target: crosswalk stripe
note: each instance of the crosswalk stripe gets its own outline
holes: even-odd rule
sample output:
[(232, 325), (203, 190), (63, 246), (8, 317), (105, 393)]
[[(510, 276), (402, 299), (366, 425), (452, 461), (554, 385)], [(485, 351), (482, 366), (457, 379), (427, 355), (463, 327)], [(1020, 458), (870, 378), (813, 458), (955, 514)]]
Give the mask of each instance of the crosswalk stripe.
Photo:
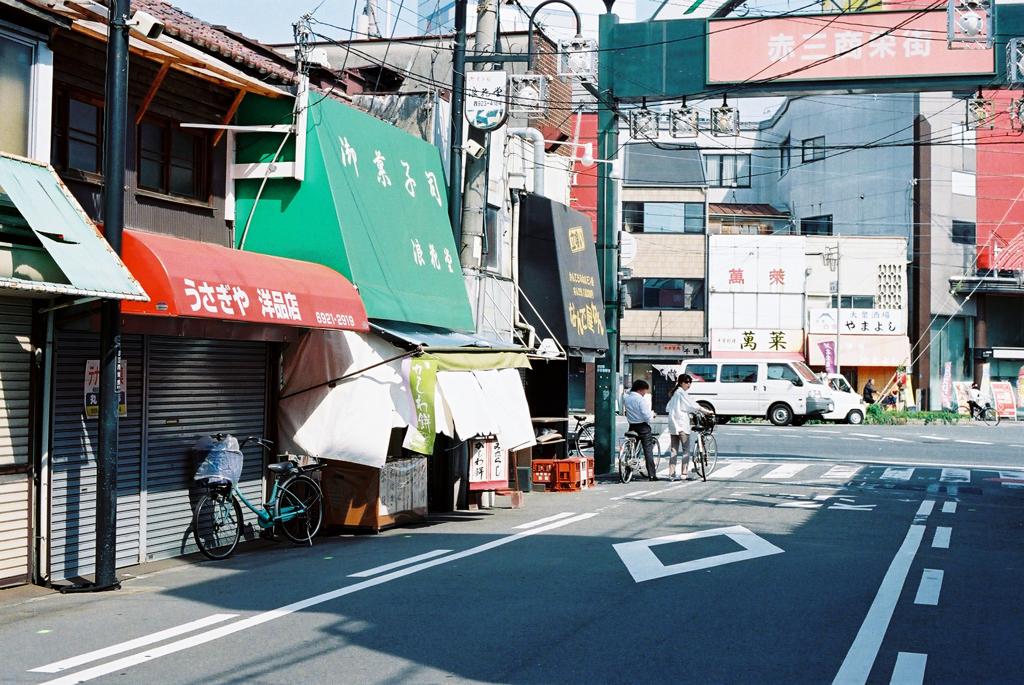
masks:
[(820, 477), (823, 479), (838, 479), (849, 479), (856, 475), (861, 468), (860, 466), (846, 465), (836, 465)]
[(799, 472), (811, 466), (810, 464), (784, 464), (776, 468), (761, 476), (762, 479), (786, 479), (791, 478)]
[(880, 477), (883, 480), (892, 480), (909, 481), (912, 477), (915, 470), (914, 468), (903, 468), (894, 467), (890, 468), (887, 468)]
[(970, 482), (971, 474), (970, 470), (959, 468), (943, 468), (941, 471), (940, 481), (945, 482)]
[(758, 462), (733, 462), (724, 465), (711, 474), (710, 478), (717, 479), (727, 479), (732, 478), (752, 468), (763, 465)]

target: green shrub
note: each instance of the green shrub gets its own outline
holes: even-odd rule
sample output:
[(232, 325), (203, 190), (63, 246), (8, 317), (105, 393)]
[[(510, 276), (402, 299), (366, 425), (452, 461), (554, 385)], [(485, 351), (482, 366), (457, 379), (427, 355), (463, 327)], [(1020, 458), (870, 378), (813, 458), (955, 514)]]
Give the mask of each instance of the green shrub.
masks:
[(907, 420), (923, 420), (926, 425), (936, 423), (955, 424), (962, 418), (967, 416), (947, 411), (882, 411), (879, 405), (875, 404), (868, 407), (865, 423), (881, 425), (891, 425), (903, 423)]

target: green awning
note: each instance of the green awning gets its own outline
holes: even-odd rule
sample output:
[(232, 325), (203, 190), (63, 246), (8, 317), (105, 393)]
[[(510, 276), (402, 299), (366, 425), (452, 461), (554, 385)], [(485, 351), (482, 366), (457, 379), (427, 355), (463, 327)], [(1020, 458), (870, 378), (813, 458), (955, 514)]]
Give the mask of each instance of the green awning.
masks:
[(0, 192), (6, 195), (28, 227), (65, 277), (63, 282), (33, 280), (15, 275), (0, 277), (0, 287), (54, 294), (62, 294), (145, 301), (148, 297), (49, 165), (0, 152)]
[[(446, 187), (439, 152), (435, 147), (395, 127), (330, 98), (313, 98), (309, 109), (304, 180), (274, 179), (267, 181), (248, 226), (241, 249), (320, 263), (342, 273), (356, 285), (371, 318), (419, 323), (455, 330), (475, 329), (459, 258), (448, 217)], [(281, 137), (244, 133), (238, 139), (238, 163), (271, 161)], [(262, 97), (246, 98), (239, 112), (239, 124), (247, 125), (274, 123), (282, 119), (281, 104)], [(236, 209), (240, 227), (248, 220), (261, 180), (248, 180), (237, 182)]]

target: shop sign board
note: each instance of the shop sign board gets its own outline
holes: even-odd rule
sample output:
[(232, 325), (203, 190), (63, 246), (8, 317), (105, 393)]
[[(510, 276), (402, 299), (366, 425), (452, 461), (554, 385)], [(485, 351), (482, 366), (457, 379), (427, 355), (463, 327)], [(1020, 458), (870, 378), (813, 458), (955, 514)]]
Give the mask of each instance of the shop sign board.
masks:
[(466, 90), (465, 109), (467, 119), (471, 126), (483, 131), (491, 131), (503, 126), (507, 119), (507, 73), (503, 71), (468, 71), (465, 76), (465, 86)]
[(487, 489), (504, 488), (508, 486), (508, 459), (506, 453), (495, 440), (472, 440), (471, 445), (472, 452), (470, 457), (469, 474), (470, 488), (476, 490)]
[(793, 236), (766, 237), (762, 236), (712, 236), (709, 264), (709, 282), (712, 293), (783, 293), (802, 294), (805, 290), (805, 272), (806, 258), (803, 240), (792, 240)]
[(969, 403), (971, 383), (962, 381), (952, 383), (956, 402), (952, 407), (958, 414), (970, 415)]
[(905, 310), (874, 309), (847, 309), (823, 308), (809, 310), (809, 333), (816, 334), (864, 335), (907, 335), (907, 316)]
[[(84, 395), (85, 415), (89, 418), (99, 418), (100, 360), (88, 360), (86, 364), (84, 384)], [(116, 390), (118, 394), (118, 417), (127, 417), (126, 393), (127, 361), (123, 360), (119, 360), (116, 384)]]
[(1009, 381), (992, 381), (991, 386), (992, 394), (994, 405), (999, 416), (1016, 419), (1016, 403), (1012, 386)]
[[(709, 21), (707, 40), (707, 84), (745, 83), (751, 80), (776, 82), (783, 81), (880, 79), (994, 73), (996, 51), (992, 49), (965, 50), (951, 49), (944, 40), (935, 40), (935, 36), (946, 36), (948, 23), (946, 11), (905, 11), (857, 14), (856, 24), (836, 20), (836, 14), (750, 19), (724, 19)], [(741, 53), (744, 59), (733, 59)]]
[(800, 329), (716, 329), (712, 332), (711, 353), (728, 352), (803, 353), (804, 330)]

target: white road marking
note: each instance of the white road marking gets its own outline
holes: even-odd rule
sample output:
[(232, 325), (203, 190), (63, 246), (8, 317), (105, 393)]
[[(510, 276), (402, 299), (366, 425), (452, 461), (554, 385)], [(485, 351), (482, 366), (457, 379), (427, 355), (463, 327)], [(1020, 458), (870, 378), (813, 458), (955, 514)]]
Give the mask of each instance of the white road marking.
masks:
[(787, 508), (816, 509), (822, 506), (822, 502), (798, 501), (792, 502), (783, 502), (775, 505), (776, 507)]
[(942, 513), (955, 513), (957, 506), (957, 502), (953, 501), (947, 501), (943, 503), (942, 510), (941, 508)]
[(363, 578), (372, 576), (433, 558), (446, 554), (453, 550), (447, 550), (439, 549), (419, 555), (394, 562), (349, 575), (347, 577)]
[(885, 437), (881, 439), (888, 441), (892, 441), (906, 443), (912, 442), (913, 441), (901, 438), (893, 437)]
[(978, 441), (963, 439), (959, 439), (955, 442), (964, 444), (987, 445), (992, 445), (992, 442)]
[(934, 606), (938, 604), (939, 597), (944, 573), (942, 570), (930, 569), (924, 569), (920, 583), (914, 602), (915, 604), (930, 605)]
[(873, 511), (875, 504), (855, 505), (838, 502), (829, 506), (828, 509), (833, 510), (860, 511)]
[(673, 486), (663, 488), (659, 490), (655, 490), (636, 497), (636, 499), (641, 499), (650, 497), (682, 488), (697, 482), (695, 479), (691, 481), (685, 481)]
[(943, 468), (941, 471), (940, 482), (964, 482), (969, 483), (971, 479), (971, 471), (967, 469), (957, 468)]
[(820, 433), (835, 434), (839, 434), (842, 432), (838, 430), (827, 429), (815, 428), (810, 428), (815, 432)]
[(922, 523), (932, 512), (934, 508), (935, 502), (934, 500), (925, 500), (920, 503), (919, 509), (915, 515), (915, 523)]
[(838, 673), (833, 681), (833, 685), (865, 685), (877, 655), (913, 561), (919, 548), (925, 529), (923, 525), (912, 525), (904, 541), (892, 562), (884, 578), (861, 627)]
[(941, 526), (936, 528), (935, 534), (933, 539), (932, 548), (949, 548), (951, 536), (952, 527), (943, 527)]
[(735, 427), (729, 429), (730, 432), (736, 431), (737, 432), (760, 432), (759, 428)]
[(885, 470), (880, 477), (883, 480), (892, 480), (909, 481), (912, 477), (915, 470), (914, 468), (900, 468), (893, 467), (885, 469)]
[(563, 512), (558, 514), (527, 523), (516, 526), (512, 529), (527, 529), (574, 515), (574, 512)]
[(889, 685), (922, 685), (924, 681), (924, 675), (927, 658), (926, 654), (899, 652), (893, 674)]
[(475, 555), (519, 540), (523, 538), (552, 530), (597, 516), (596, 512), (579, 515), (504, 537), (452, 554), (398, 570), (290, 604), (271, 611), (261, 613), (213, 630), (140, 653), (43, 683), (42, 685), (74, 685), (143, 663), (148, 663), (157, 658), (198, 646), (320, 604), (410, 575), (421, 571)]
[(639, 491), (625, 495), (610, 498), (611, 501), (616, 501), (630, 498), (634, 498), (649, 492), (651, 492), (646, 490)]
[[(696, 532), (615, 544), (613, 547), (637, 583), (678, 574), (705, 569), (726, 564), (781, 553), (785, 551), (739, 525)], [(667, 566), (663, 564), (651, 550), (653, 546), (717, 536), (726, 536), (743, 547), (743, 551), (726, 553)]]
[(784, 464), (761, 476), (762, 479), (787, 479), (792, 477), (801, 471), (809, 467), (811, 464)]
[(836, 465), (820, 477), (823, 479), (830, 479), (843, 480), (852, 478), (859, 472), (862, 467), (850, 465)]
[(919, 437), (922, 439), (941, 441), (949, 441), (951, 438), (945, 437), (928, 435), (924, 435)]
[(855, 436), (873, 438), (879, 437), (878, 436), (874, 434), (856, 433), (852, 433), (852, 432), (848, 435)]
[(861, 439), (859, 438), (847, 437), (843, 437), (839, 439), (841, 440), (850, 441), (861, 441)]
[(87, 663), (129, 651), (206, 627), (238, 616), (238, 614), (215, 614), (205, 618), (134, 639), (122, 643), (36, 668), (28, 672), (55, 673)]
[(732, 478), (749, 469), (762, 465), (760, 462), (733, 462), (725, 465), (714, 472), (710, 477), (713, 479), (725, 479)]

